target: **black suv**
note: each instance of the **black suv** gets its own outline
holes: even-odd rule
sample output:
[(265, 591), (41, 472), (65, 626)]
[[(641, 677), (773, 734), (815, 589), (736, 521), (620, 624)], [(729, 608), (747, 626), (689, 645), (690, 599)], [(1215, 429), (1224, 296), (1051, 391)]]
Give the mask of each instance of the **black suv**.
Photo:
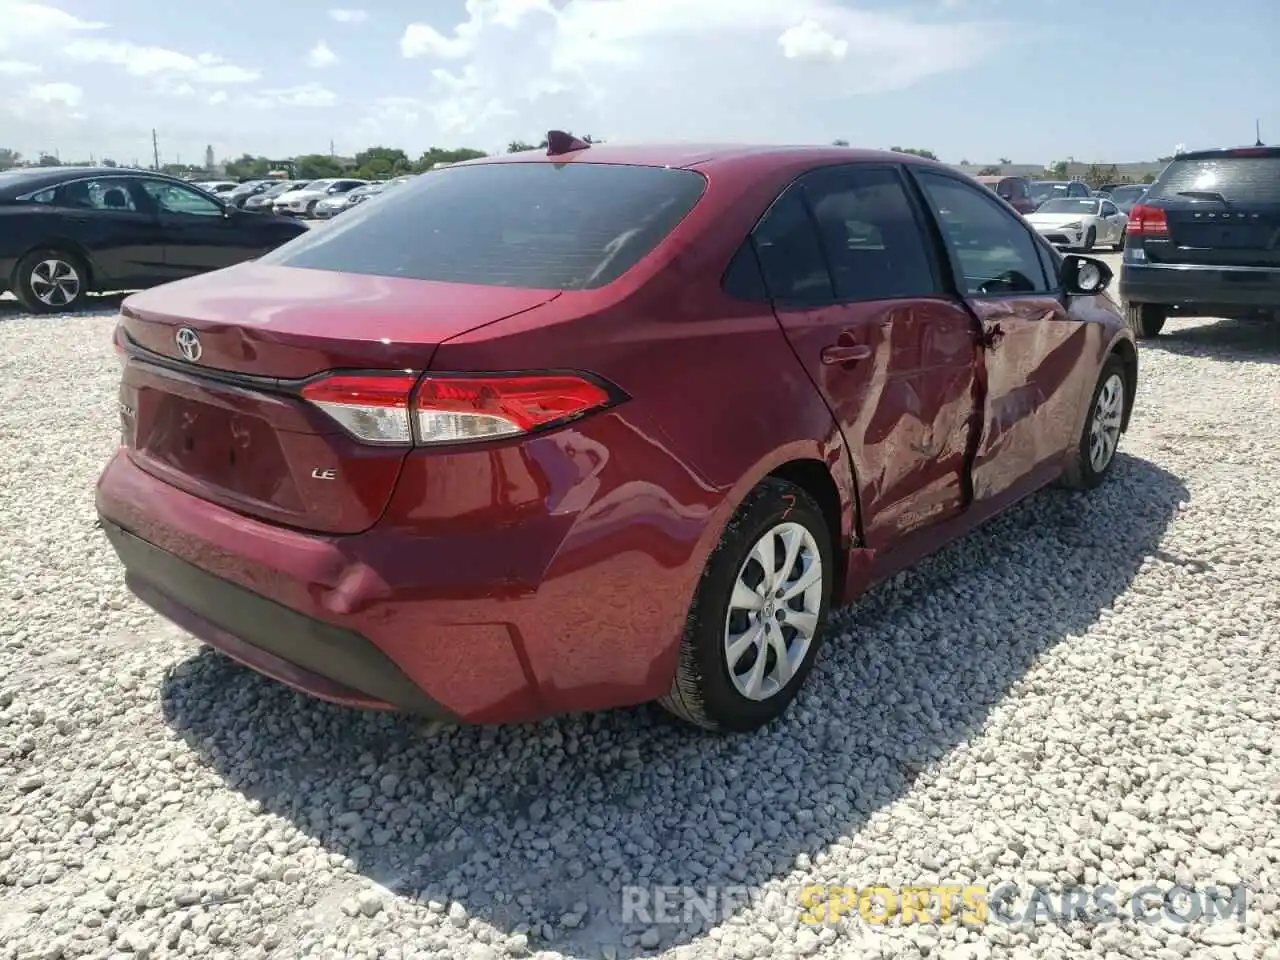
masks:
[(1139, 339), (1157, 336), (1168, 317), (1276, 318), (1280, 313), (1280, 147), (1254, 147), (1195, 151), (1177, 156), (1163, 171), (1130, 213), (1121, 273), (1121, 290), (1127, 305), (1128, 322)]

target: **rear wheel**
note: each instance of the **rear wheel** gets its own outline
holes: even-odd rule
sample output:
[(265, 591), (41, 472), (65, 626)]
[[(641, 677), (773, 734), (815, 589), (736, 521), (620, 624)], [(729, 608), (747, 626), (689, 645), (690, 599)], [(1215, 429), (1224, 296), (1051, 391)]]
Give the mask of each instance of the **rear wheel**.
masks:
[(80, 258), (65, 251), (47, 249), (33, 251), (22, 258), (15, 271), (14, 293), (24, 308), (33, 313), (72, 312), (80, 306), (88, 292), (89, 282), (88, 272)]
[(780, 716), (797, 694), (816, 658), (828, 610), (835, 568), (829, 530), (820, 508), (801, 487), (771, 477), (753, 491), (726, 529), (703, 574), (688, 617), (672, 691), (659, 702), (668, 711), (687, 722), (711, 731), (744, 732), (757, 728)]
[(1154, 304), (1143, 304), (1128, 303), (1126, 309), (1126, 318), (1128, 325), (1137, 339), (1150, 339), (1159, 335), (1167, 319), (1167, 312), (1163, 306)]
[(1123, 364), (1119, 358), (1112, 354), (1104, 364), (1092, 397), (1088, 415), (1071, 463), (1062, 478), (1063, 485), (1073, 489), (1088, 490), (1100, 485), (1112, 468), (1120, 439), (1125, 410), (1128, 404), (1128, 387)]
[(1085, 253), (1092, 251), (1096, 242), (1096, 228), (1090, 227), (1087, 231), (1083, 242), (1082, 249)]

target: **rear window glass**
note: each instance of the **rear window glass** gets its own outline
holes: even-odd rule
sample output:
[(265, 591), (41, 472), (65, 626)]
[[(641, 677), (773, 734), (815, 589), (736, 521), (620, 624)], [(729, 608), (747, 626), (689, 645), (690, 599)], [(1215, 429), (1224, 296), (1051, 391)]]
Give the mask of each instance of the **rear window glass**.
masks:
[(1225, 157), (1173, 160), (1150, 189), (1149, 198), (1180, 199), (1178, 194), (1189, 191), (1220, 194), (1228, 200), (1245, 202), (1256, 201), (1280, 203), (1280, 156), (1261, 157)]
[(706, 179), (692, 171), (656, 167), (578, 163), (493, 163), (431, 171), (398, 189), (389, 202), (357, 206), (329, 228), (312, 231), (259, 259), (260, 263), (421, 280), (542, 289), (576, 290), (597, 288), (616, 280), (659, 244), (689, 212), (705, 192)]

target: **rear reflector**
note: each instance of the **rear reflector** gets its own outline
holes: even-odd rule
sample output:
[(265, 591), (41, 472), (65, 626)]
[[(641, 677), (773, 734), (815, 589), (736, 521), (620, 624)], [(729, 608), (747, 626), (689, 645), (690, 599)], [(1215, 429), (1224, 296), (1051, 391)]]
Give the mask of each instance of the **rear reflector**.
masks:
[(356, 438), (366, 443), (429, 446), (516, 436), (554, 427), (615, 403), (616, 393), (588, 378), (570, 374), (466, 375), (430, 375), (420, 380), (415, 372), (391, 374), (334, 374), (306, 385), (301, 396), (325, 412)]
[(1131, 211), (1126, 229), (1129, 236), (1138, 237), (1169, 237), (1169, 227), (1166, 212), (1161, 208), (1146, 205), (1138, 204)]

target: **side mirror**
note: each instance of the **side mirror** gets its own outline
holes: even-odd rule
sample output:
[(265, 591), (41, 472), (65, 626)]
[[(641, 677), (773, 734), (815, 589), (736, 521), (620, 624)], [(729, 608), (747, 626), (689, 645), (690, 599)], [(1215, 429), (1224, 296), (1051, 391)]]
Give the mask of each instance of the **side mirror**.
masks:
[(1096, 258), (1070, 254), (1064, 257), (1061, 278), (1064, 291), (1072, 296), (1091, 296), (1099, 294), (1108, 288), (1114, 276), (1110, 267), (1104, 262)]

